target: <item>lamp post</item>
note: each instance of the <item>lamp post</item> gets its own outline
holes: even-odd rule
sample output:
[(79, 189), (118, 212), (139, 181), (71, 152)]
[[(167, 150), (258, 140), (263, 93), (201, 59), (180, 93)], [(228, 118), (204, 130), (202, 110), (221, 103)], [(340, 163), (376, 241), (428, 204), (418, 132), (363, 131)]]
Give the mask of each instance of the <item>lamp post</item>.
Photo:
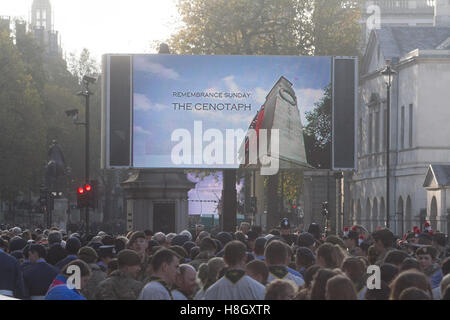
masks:
[[(89, 184), (89, 103), (90, 97), (93, 93), (89, 91), (89, 84), (95, 83), (97, 79), (91, 76), (85, 75), (82, 80), (82, 84), (83, 86), (81, 91), (76, 94), (79, 96), (85, 96), (85, 105), (86, 109), (85, 118), (85, 123), (79, 123), (85, 126), (85, 184)], [(89, 233), (89, 206), (85, 206), (85, 217), (86, 237)]]
[(390, 228), (390, 92), (392, 84), (392, 80), (394, 76), (397, 72), (390, 67), (391, 60), (386, 60), (386, 68), (380, 72), (384, 79), (386, 84), (387, 90), (387, 121), (386, 125), (387, 129), (386, 142), (386, 205), (386, 228)]

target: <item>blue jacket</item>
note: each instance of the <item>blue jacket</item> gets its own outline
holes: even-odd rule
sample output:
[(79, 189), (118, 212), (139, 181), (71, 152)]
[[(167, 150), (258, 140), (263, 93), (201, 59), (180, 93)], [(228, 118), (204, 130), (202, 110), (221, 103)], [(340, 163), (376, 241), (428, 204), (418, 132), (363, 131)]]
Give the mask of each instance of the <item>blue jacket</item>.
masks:
[(14, 297), (22, 299), (25, 298), (24, 284), (23, 280), (23, 276), (19, 261), (17, 259), (0, 249), (0, 290), (8, 290), (13, 292)]
[(68, 256), (58, 262), (55, 266), (60, 272), (66, 265), (72, 261), (77, 259), (78, 257), (75, 255), (68, 255)]
[(23, 270), (23, 275), (26, 292), (28, 296), (45, 296), (52, 282), (58, 274), (59, 270), (55, 267), (47, 263), (44, 259), (39, 259), (36, 263), (32, 263), (26, 266)]
[(54, 280), (49, 291), (48, 292), (44, 300), (86, 300), (86, 298), (81, 295), (76, 289), (70, 289), (67, 285), (67, 280), (63, 275), (58, 275)]

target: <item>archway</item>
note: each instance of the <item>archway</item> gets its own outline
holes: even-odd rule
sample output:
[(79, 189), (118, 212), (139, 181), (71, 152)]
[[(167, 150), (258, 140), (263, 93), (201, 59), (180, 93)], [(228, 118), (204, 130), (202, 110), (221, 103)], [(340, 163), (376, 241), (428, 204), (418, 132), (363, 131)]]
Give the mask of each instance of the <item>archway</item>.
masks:
[(382, 196), (380, 200), (379, 217), (379, 225), (383, 227), (386, 225), (386, 214), (385, 201), (383, 197)]
[(371, 228), (371, 205), (369, 197), (366, 202), (365, 213), (364, 222), (362, 225), (370, 231), (371, 231), (370, 226)]
[(356, 218), (354, 222), (356, 224), (360, 224), (361, 222), (362, 208), (360, 199), (358, 199), (357, 203)]
[(430, 223), (433, 231), (436, 231), (437, 227), (437, 201), (435, 196), (434, 195), (431, 202), (430, 213)]
[(405, 213), (404, 226), (405, 224), (405, 231), (411, 230), (412, 228), (412, 204), (411, 197), (408, 195), (406, 202)]

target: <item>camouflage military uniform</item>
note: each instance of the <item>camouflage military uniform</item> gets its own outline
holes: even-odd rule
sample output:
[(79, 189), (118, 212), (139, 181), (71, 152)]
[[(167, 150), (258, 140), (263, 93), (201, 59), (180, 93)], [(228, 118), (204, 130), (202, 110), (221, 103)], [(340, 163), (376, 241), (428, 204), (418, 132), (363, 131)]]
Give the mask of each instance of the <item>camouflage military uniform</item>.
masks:
[(137, 280), (145, 284), (146, 283), (148, 282), (150, 278), (150, 273), (149, 275), (148, 269), (150, 266), (151, 260), (151, 256), (145, 255), (141, 263), (141, 269), (138, 274), (137, 276)]
[(96, 299), (101, 300), (136, 300), (138, 297), (143, 287), (143, 283), (134, 279), (129, 275), (120, 270), (115, 270), (117, 271), (112, 272), (108, 278), (100, 283), (97, 290), (96, 295)]
[(89, 300), (94, 300), (96, 296), (96, 292), (100, 283), (101, 282), (106, 279), (106, 273), (101, 270), (100, 266), (94, 263), (89, 264), (89, 267), (90, 265), (92, 271), (92, 275), (87, 284), (85, 288), (82, 289), (82, 293), (84, 297)]

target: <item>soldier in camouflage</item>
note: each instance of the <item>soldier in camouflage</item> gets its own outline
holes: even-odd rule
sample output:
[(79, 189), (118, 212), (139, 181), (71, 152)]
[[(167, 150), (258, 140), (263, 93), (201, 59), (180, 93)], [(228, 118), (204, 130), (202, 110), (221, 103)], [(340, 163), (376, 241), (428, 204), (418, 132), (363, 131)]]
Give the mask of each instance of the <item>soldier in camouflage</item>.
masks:
[(141, 268), (141, 261), (137, 253), (131, 250), (125, 249), (120, 251), (117, 258), (119, 267), (118, 270), (112, 272), (108, 278), (100, 283), (97, 290), (96, 295), (96, 300), (136, 300), (140, 293), (143, 287), (143, 283), (137, 280), (138, 274)]
[(100, 283), (101, 282), (106, 279), (106, 273), (101, 270), (100, 266), (96, 264), (98, 257), (97, 253), (93, 248), (89, 247), (81, 247), (78, 253), (79, 260), (80, 259), (87, 263), (91, 269), (92, 273), (86, 286), (82, 289), (82, 293), (84, 297), (89, 300), (94, 300), (96, 295), (97, 289)]

